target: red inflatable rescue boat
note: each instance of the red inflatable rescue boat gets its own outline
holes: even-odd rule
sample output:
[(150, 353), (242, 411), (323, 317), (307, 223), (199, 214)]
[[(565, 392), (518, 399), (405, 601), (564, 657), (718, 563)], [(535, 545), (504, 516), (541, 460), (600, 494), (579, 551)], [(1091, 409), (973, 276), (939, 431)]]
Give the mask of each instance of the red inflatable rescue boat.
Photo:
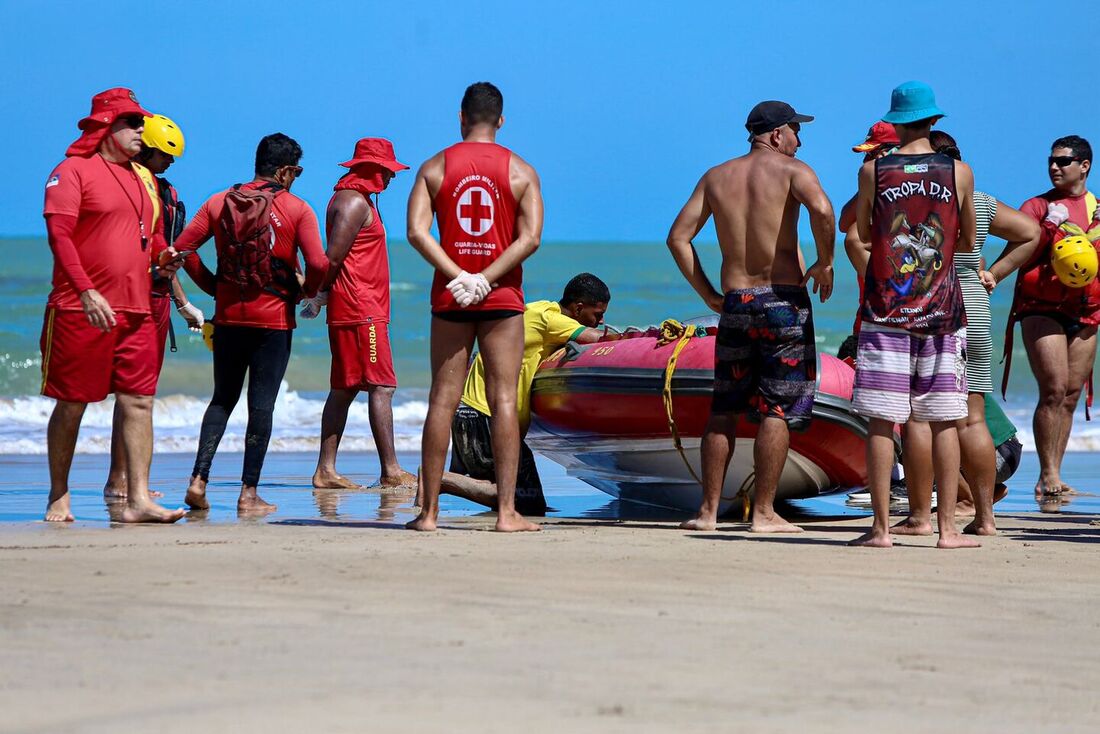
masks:
[[(696, 478), (701, 474), (699, 443), (710, 413), (713, 379), (715, 318), (680, 325), (673, 322), (643, 331), (632, 330), (611, 340), (585, 345), (571, 343), (551, 356), (540, 367), (534, 379), (531, 396), (534, 419), (527, 443), (534, 449), (566, 468), (569, 474), (614, 497), (655, 506), (696, 512), (703, 492)], [(776, 495), (780, 499), (800, 499), (865, 485), (867, 421), (850, 410), (855, 371), (840, 359), (819, 352), (813, 419), (806, 431), (790, 433), (790, 449)], [(743, 418), (738, 425), (736, 448), (723, 490), (720, 514), (741, 509), (744, 495), (752, 492), (753, 443), (758, 426)], [(683, 451), (675, 445), (677, 434)]]

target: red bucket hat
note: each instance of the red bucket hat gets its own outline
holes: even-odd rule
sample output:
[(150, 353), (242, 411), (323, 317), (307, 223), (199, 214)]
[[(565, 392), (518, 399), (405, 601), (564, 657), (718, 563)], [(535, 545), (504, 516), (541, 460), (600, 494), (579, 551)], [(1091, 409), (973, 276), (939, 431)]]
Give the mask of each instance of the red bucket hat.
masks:
[(344, 167), (350, 168), (363, 163), (373, 163), (386, 168), (395, 173), (410, 167), (397, 161), (392, 143), (388, 140), (383, 138), (362, 138), (356, 144), (352, 159), (339, 164)]
[(113, 88), (95, 95), (92, 99), (91, 111), (88, 116), (79, 121), (78, 128), (84, 131), (83, 135), (68, 148), (66, 156), (81, 155), (89, 155), (97, 150), (110, 127), (119, 117), (130, 114), (151, 118), (152, 114), (140, 106), (133, 91), (126, 88)]
[(78, 127), (82, 130), (86, 130), (92, 127), (105, 124), (110, 126), (118, 117), (128, 114), (136, 114), (145, 117), (153, 117), (151, 113), (140, 106), (133, 91), (126, 88), (113, 88), (95, 95), (92, 99), (92, 106), (90, 114), (78, 123)]
[(869, 130), (865, 142), (851, 148), (853, 152), (861, 153), (865, 153), (883, 145), (898, 145), (900, 141), (893, 124), (881, 121), (874, 124)]

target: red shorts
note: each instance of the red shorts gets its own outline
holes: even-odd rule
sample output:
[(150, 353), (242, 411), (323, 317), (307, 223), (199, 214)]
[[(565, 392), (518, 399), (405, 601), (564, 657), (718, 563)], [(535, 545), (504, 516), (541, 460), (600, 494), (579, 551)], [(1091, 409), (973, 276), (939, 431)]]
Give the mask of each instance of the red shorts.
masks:
[(152, 299), (152, 305), (153, 317), (157, 333), (157, 366), (158, 374), (162, 370), (165, 356), (166, 344), (169, 334), (172, 306), (171, 298), (154, 295)]
[(43, 381), (42, 395), (70, 402), (87, 403), (102, 401), (111, 393), (155, 395), (159, 371), (157, 361), (157, 333), (152, 315), (123, 312), (115, 312), (116, 326), (106, 334), (91, 326), (82, 311), (63, 311), (47, 306), (41, 340)]
[(397, 382), (394, 370), (388, 332), (388, 324), (380, 322), (370, 322), (354, 325), (329, 325), (329, 337), (332, 356), (330, 384), (333, 389), (362, 389), (371, 386), (397, 387)]

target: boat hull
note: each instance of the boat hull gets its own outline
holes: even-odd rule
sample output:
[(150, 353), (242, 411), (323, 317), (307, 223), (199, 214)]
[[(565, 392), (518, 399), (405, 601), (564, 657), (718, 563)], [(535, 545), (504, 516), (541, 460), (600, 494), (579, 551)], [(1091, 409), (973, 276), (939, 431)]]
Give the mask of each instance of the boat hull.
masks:
[[(661, 345), (656, 338), (640, 338), (582, 346), (572, 345), (548, 358), (537, 373), (532, 386), (533, 427), (527, 439), (532, 448), (564, 467), (569, 474), (614, 497), (644, 504), (688, 511), (697, 511), (703, 493), (691, 470), (701, 476), (699, 444), (710, 413), (713, 378), (714, 336), (691, 339), (681, 352), (671, 383), (674, 420), (683, 445), (683, 454), (675, 448), (662, 396), (665, 370), (675, 344)], [(819, 355), (814, 413), (807, 431), (791, 433), (791, 447), (776, 490), (778, 499), (801, 499), (866, 484), (865, 450), (867, 421), (851, 413), (852, 369), (830, 355)], [(753, 446), (758, 426), (743, 418), (738, 424), (734, 456), (723, 488), (720, 514), (740, 510), (745, 491), (751, 496), (753, 476)]]

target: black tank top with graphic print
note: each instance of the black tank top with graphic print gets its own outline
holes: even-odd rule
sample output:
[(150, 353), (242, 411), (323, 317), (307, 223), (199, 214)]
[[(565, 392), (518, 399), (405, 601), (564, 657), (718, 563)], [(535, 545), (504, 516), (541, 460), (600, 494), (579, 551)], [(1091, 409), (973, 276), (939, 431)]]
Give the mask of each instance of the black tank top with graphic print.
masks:
[(953, 263), (960, 218), (953, 159), (940, 153), (910, 155), (892, 154), (876, 161), (874, 202), (872, 212), (872, 250), (867, 270), (862, 312), (863, 320), (886, 326), (901, 328), (917, 333), (934, 335), (952, 333), (966, 325), (965, 311)]

